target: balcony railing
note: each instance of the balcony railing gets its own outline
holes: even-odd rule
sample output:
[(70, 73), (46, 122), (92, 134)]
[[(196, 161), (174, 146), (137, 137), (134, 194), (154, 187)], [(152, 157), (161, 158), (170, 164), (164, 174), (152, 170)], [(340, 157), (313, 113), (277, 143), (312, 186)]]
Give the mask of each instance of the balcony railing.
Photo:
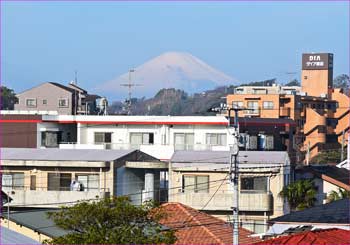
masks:
[(129, 149), (141, 150), (144, 148), (165, 148), (173, 150), (193, 150), (197, 151), (212, 150), (229, 150), (229, 145), (219, 145), (197, 144), (175, 144), (177, 145), (169, 144), (140, 144), (118, 143), (103, 143), (93, 144), (95, 143), (88, 144), (84, 144), (70, 143), (67, 142), (59, 144), (59, 148), (66, 149), (102, 149), (125, 150), (131, 150)]
[[(261, 193), (257, 192), (250, 192), (244, 193), (244, 192), (239, 194), (239, 210), (244, 211), (272, 211), (272, 194), (268, 192)], [(203, 207), (203, 203), (207, 203), (210, 198), (212, 197), (212, 193), (180, 193), (176, 195), (170, 196), (171, 201), (179, 202), (197, 209), (201, 209)], [(214, 197), (208, 204), (206, 207), (206, 210), (227, 211), (232, 210), (233, 196), (232, 192), (226, 192), (222, 193), (216, 193)]]
[(251, 108), (243, 111), (245, 115), (250, 116), (248, 115), (253, 116), (259, 116), (260, 114), (260, 108)]
[(64, 205), (74, 204), (78, 201), (87, 200), (93, 200), (98, 198), (102, 198), (110, 196), (110, 192), (108, 188), (93, 189), (86, 191), (59, 191), (47, 190), (47, 188), (36, 188), (36, 190), (31, 190), (28, 188), (17, 189), (10, 192), (10, 196), (13, 200), (11, 201), (10, 206), (42, 207), (46, 208), (53, 207), (58, 207)]

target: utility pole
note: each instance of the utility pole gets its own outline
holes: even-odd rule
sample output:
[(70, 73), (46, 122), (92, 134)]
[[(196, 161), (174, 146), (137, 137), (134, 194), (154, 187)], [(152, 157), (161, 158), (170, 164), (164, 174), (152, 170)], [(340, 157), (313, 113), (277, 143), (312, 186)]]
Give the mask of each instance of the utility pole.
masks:
[(342, 136), (341, 151), (341, 158), (340, 162), (343, 162), (344, 160), (344, 152), (345, 138), (345, 130), (342, 131)]
[(238, 112), (246, 109), (235, 106), (230, 108), (223, 104), (221, 104), (220, 108), (214, 108), (210, 111), (228, 111), (229, 125), (232, 126), (231, 121), (232, 116), (230, 112), (234, 111), (234, 121), (233, 125), (234, 129), (233, 137), (234, 141), (232, 147), (230, 147), (229, 159), (230, 163), (230, 171), (229, 169), (230, 181), (233, 186), (233, 245), (239, 245), (239, 193), (238, 189), (239, 179), (239, 160), (238, 162), (239, 148), (238, 144), (240, 133), (239, 135)]
[(138, 84), (132, 83), (131, 74), (135, 72), (135, 69), (130, 69), (128, 73), (128, 83), (124, 84), (120, 84), (120, 86), (123, 86), (128, 88), (128, 99), (124, 102), (126, 102), (127, 111), (127, 115), (130, 115), (131, 113), (131, 106), (132, 92), (132, 88), (136, 86), (141, 86), (141, 84)]

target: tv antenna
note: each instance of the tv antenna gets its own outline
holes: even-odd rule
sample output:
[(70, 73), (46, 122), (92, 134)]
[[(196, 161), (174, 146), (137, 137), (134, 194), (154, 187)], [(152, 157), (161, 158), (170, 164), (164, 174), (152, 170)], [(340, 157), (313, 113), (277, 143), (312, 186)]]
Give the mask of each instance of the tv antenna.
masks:
[(128, 83), (120, 84), (120, 86), (127, 87), (128, 89), (128, 99), (125, 100), (125, 102), (127, 110), (127, 115), (130, 115), (131, 113), (131, 107), (132, 101), (131, 103), (132, 93), (132, 88), (136, 86), (142, 86), (142, 84), (140, 84), (132, 83), (131, 74), (135, 72), (135, 69), (130, 69), (128, 72)]

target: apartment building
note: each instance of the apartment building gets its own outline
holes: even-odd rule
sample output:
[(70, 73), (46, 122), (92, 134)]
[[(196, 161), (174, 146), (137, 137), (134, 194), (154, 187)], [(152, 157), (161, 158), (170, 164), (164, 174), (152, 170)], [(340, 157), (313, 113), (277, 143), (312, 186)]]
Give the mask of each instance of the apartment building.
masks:
[(73, 82), (69, 83), (68, 86), (53, 82), (47, 82), (35, 87), (24, 91), (16, 95), (19, 101), (15, 105), (15, 110), (29, 112), (27, 111), (46, 112), (55, 112), (56, 114), (67, 115), (79, 115), (100, 114), (104, 114), (107, 107), (107, 100), (97, 95), (90, 94)]
[(278, 85), (250, 87), (240, 87), (236, 88), (234, 94), (227, 95), (227, 104), (233, 106), (235, 105), (247, 108), (247, 110), (239, 112), (239, 116), (243, 117), (274, 118), (289, 118), (294, 120), (297, 124), (294, 142), (294, 146), (304, 153), (310, 150), (310, 157), (316, 156), (318, 152), (328, 148), (332, 149), (337, 148), (344, 138), (347, 138), (349, 128), (350, 104), (350, 99), (348, 95), (344, 94), (342, 90), (333, 88), (333, 54), (303, 54), (302, 63), (302, 71), (301, 88), (297, 87), (292, 87), (288, 88)]
[[(199, 152), (191, 151), (176, 151), (170, 161), (169, 168), (169, 201), (182, 203), (193, 208), (201, 210), (226, 220), (232, 216), (233, 190), (228, 177), (229, 165), (228, 161), (229, 157), (229, 151), (203, 151)], [(280, 216), (289, 212), (288, 206), (278, 195), (285, 185), (288, 185), (292, 178), (291, 175), (290, 160), (286, 152), (267, 151), (263, 152), (257, 151), (240, 151), (238, 159), (239, 163), (239, 202), (240, 220), (244, 227), (256, 233), (262, 233), (266, 231), (267, 227), (267, 221), (271, 218)]]
[(167, 164), (137, 150), (95, 150), (77, 149), (73, 150), (61, 149), (1, 148), (1, 167), (2, 189), (12, 200), (9, 205), (17, 208), (21, 207), (46, 208), (58, 207), (65, 204), (75, 203), (80, 200), (89, 200), (112, 196), (129, 195), (134, 204), (139, 204), (146, 200), (167, 201), (167, 191), (160, 192), (162, 180), (160, 180), (161, 172), (167, 171)]

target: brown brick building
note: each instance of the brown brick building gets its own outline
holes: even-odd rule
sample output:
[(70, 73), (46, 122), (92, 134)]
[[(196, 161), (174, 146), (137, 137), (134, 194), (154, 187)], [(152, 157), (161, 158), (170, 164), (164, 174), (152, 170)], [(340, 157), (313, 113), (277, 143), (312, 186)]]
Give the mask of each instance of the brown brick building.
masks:
[[(302, 69), (301, 88), (297, 87), (285, 87), (277, 85), (267, 86), (241, 87), (235, 88), (235, 93), (227, 96), (227, 105), (235, 105), (247, 108), (246, 112), (242, 110), (238, 116), (242, 117), (277, 118), (289, 118), (294, 120), (297, 124), (296, 133), (294, 140), (294, 147), (307, 156), (308, 148), (310, 152), (309, 156), (312, 157), (322, 150), (327, 149), (333, 149), (339, 147), (344, 137), (346, 140), (349, 129), (350, 108), (349, 107), (349, 95), (344, 94), (342, 90), (334, 88), (332, 83), (333, 77), (333, 54), (303, 54), (302, 63)], [(346, 133), (343, 137), (343, 131)]]

